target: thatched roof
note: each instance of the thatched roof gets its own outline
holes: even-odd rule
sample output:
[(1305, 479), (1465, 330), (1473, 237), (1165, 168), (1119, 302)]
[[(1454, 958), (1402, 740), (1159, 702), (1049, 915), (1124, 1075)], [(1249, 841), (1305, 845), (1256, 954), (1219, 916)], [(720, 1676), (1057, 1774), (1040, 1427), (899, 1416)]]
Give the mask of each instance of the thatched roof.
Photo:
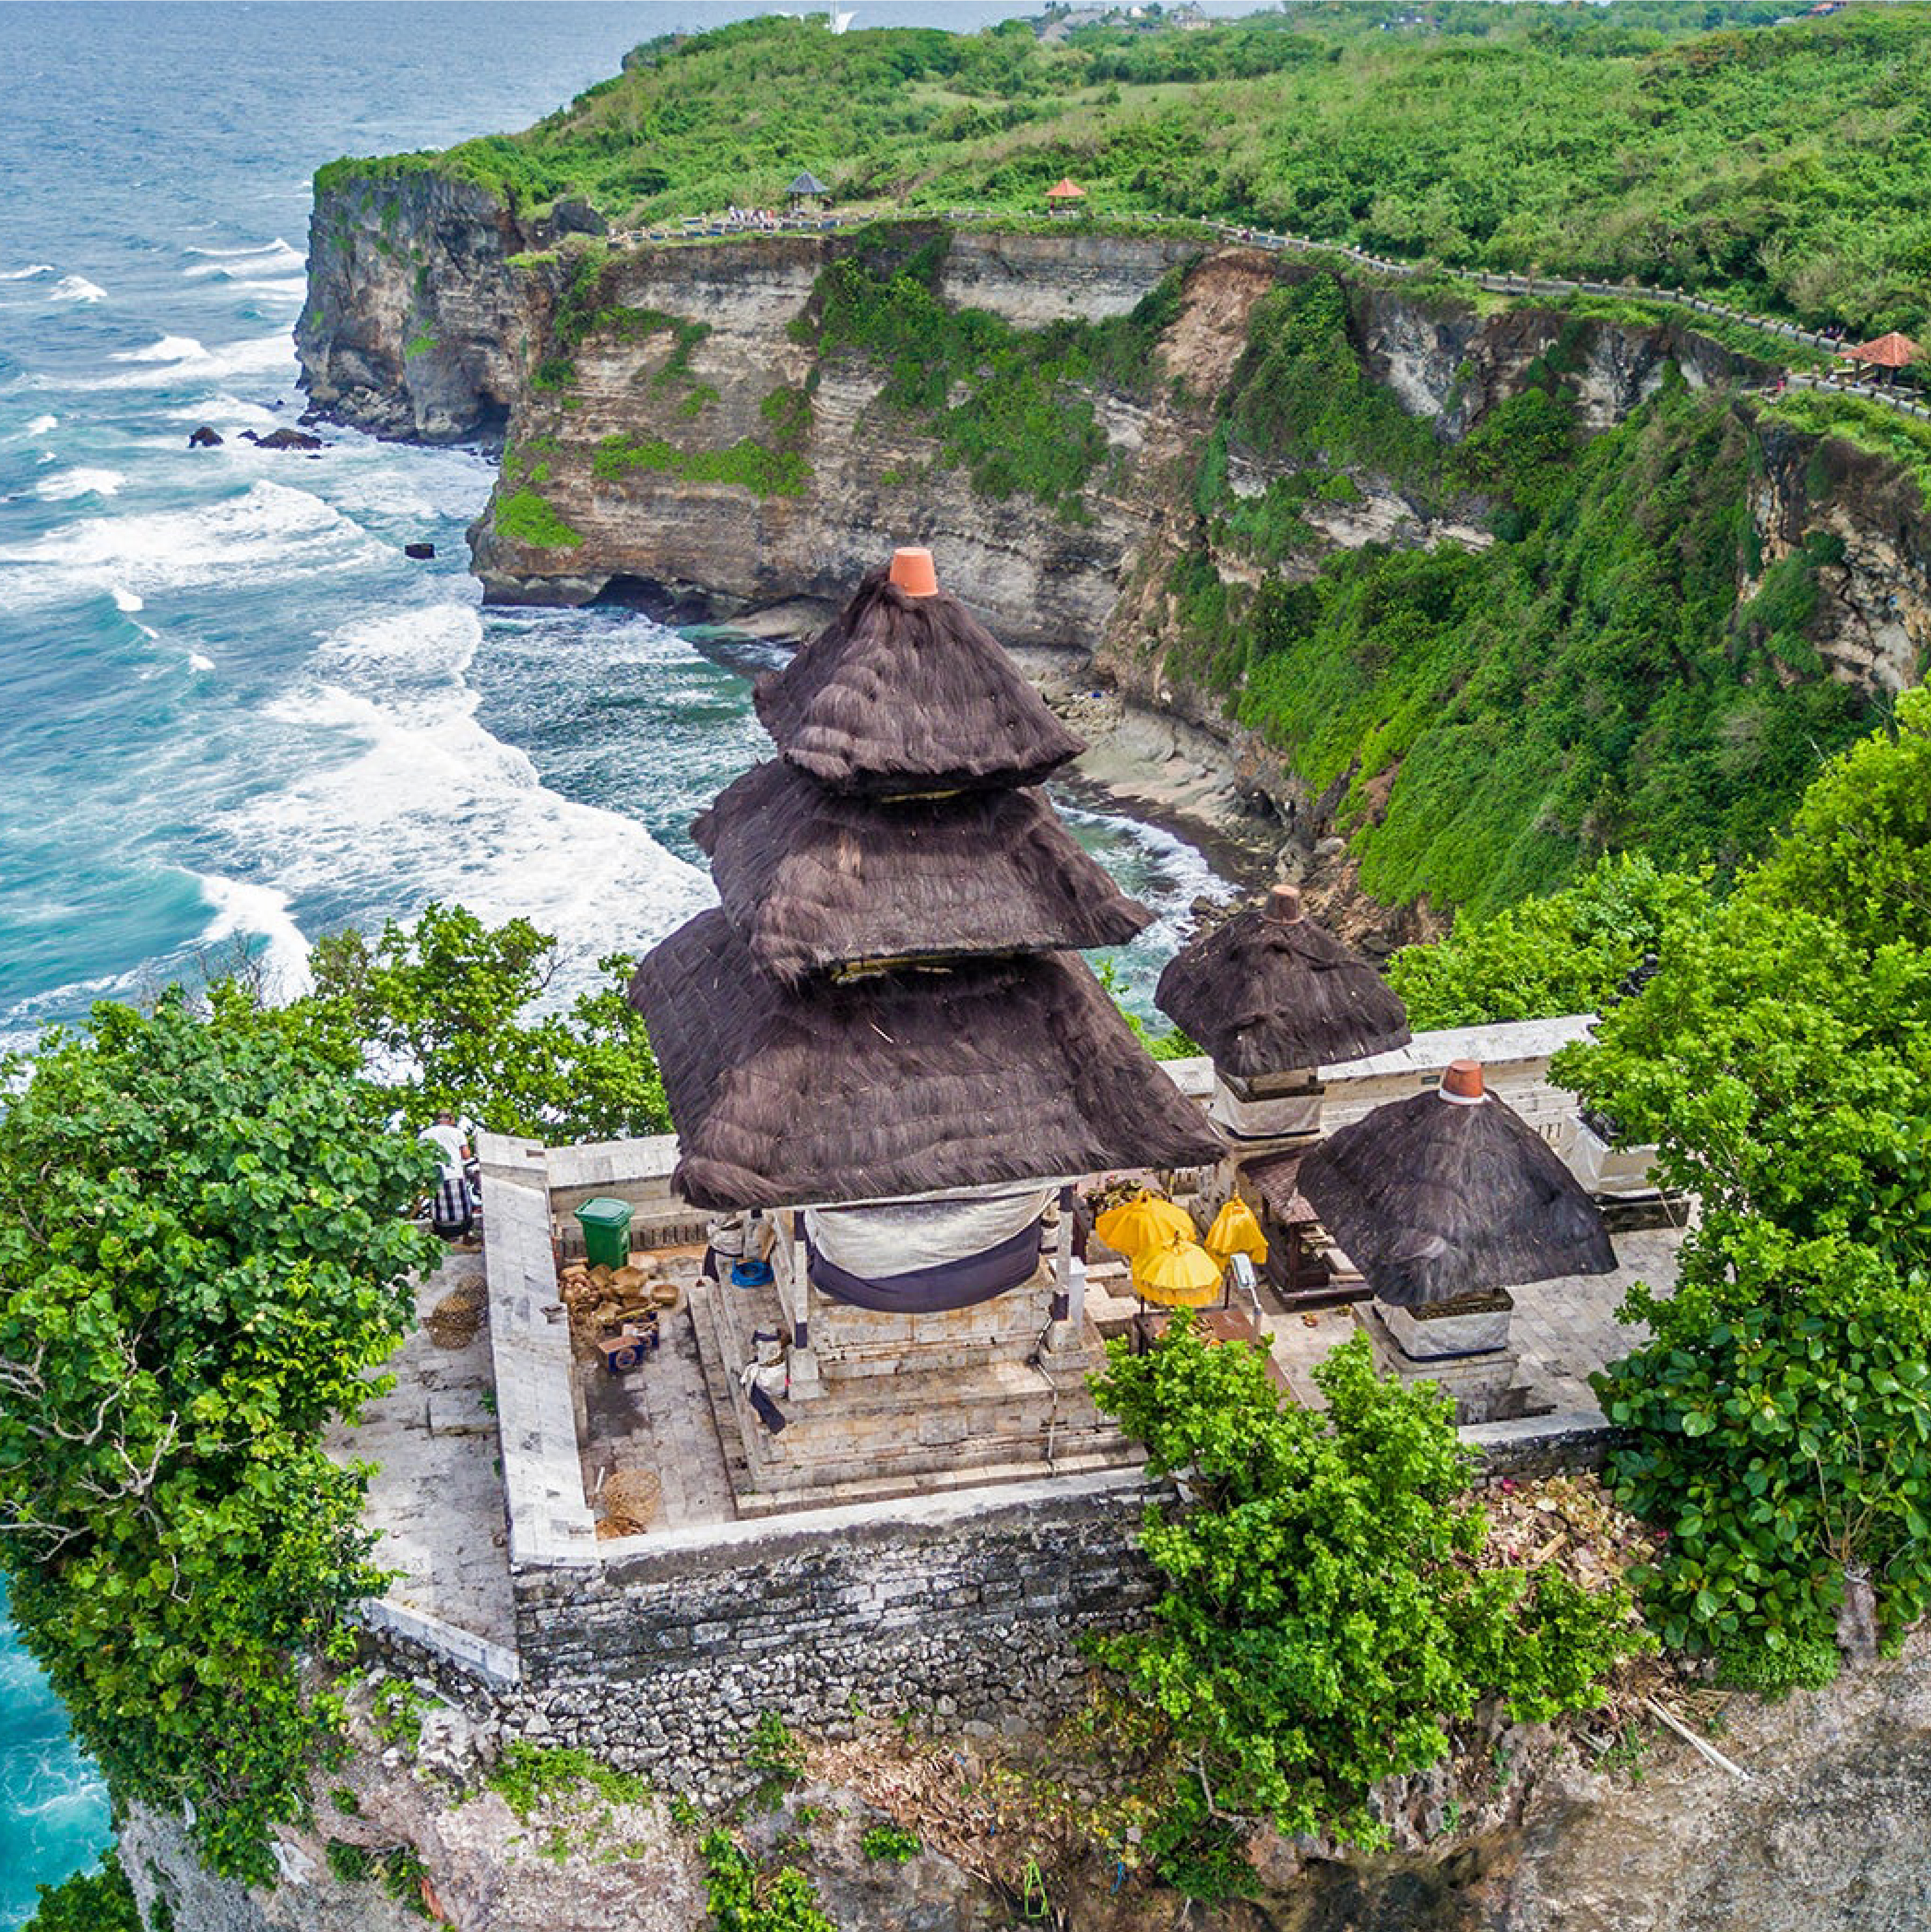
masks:
[[(1481, 1095), (1479, 1067), (1457, 1061), (1441, 1088), (1383, 1106), (1342, 1129), (1301, 1158), (1298, 1186), (1379, 1298), (1401, 1306), (1420, 1306), (1470, 1293), (1568, 1275), (1610, 1272), (1617, 1264), (1600, 1212), (1560, 1159), (1513, 1110), (1493, 1095)], [(1477, 1099), (1458, 1100), (1452, 1090), (1472, 1076)]]
[(1411, 1039), (1403, 1004), (1372, 967), (1303, 914), (1294, 887), (1276, 887), (1265, 906), (1240, 913), (1181, 950), (1167, 965), (1157, 986), (1155, 1004), (1228, 1072), (1244, 1078), (1351, 1060), (1402, 1046)]
[(990, 633), (949, 592), (908, 596), (880, 568), (868, 574), (841, 615), (783, 669), (759, 682), (754, 696), (759, 716), (787, 760), (835, 790), (884, 796), (1035, 784), (1085, 748), (1054, 716)]
[(1202, 1166), (1221, 1152), (1204, 1119), (1145, 1054), (1084, 963), (1063, 954), (973, 964), (947, 972), (886, 975), (793, 994), (758, 969), (721, 910), (700, 914), (657, 946), (636, 970), (629, 995), (649, 1026), (682, 1148), (673, 1184), (694, 1204), (709, 1209), (877, 1199), (1124, 1168)]
[(1048, 802), (1036, 790), (969, 793), (946, 799), (888, 803), (832, 792), (781, 760), (760, 764), (733, 782), (693, 824), (693, 836), (709, 856), (725, 913), (762, 968), (790, 982), (839, 964), (1074, 950), (1125, 943), (1151, 922), (1152, 914), (1125, 896), (1068, 832)]

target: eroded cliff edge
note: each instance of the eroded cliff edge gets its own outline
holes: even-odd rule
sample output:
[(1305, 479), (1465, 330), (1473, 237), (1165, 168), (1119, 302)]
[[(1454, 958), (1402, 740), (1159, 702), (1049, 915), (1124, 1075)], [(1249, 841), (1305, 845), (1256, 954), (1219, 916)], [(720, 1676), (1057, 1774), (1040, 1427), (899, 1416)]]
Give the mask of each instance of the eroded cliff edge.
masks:
[[(1931, 1644), (1921, 1630), (1895, 1658), (1849, 1667), (1834, 1686), (1776, 1703), (1733, 1695), (1721, 1711), (1720, 1748), (1747, 1776), (1733, 1777), (1665, 1731), (1626, 1738), (1597, 1757), (1537, 1726), (1500, 1728), (1457, 1769), (1444, 1764), (1413, 1780), (1388, 1852), (1305, 1858), (1276, 1839), (1261, 1858), (1258, 1898), (1203, 1908), (1117, 1866), (1099, 1847), (1067, 1840), (1044, 1888), (1057, 1923), (1092, 1932), (1165, 1932), (1183, 1922), (1233, 1932), (1337, 1932), (1344, 1927), (1430, 1932), (1903, 1932), (1931, 1919)], [(643, 1782), (551, 1777), (535, 1806), (502, 1772), (490, 1717), (441, 1701), (425, 1681), (418, 1732), (400, 1742), (376, 1736), (366, 1688), (350, 1696), (352, 1749), (310, 1824), (283, 1834), (280, 1886), (268, 1894), (210, 1878), (189, 1851), (179, 1822), (136, 1807), (119, 1828), (122, 1860), (146, 1909), (165, 1902), (175, 1924), (204, 1932), (402, 1932), (433, 1915), (472, 1932), (684, 1932), (706, 1922), (696, 1822)], [(985, 1932), (1026, 1921), (1021, 1900), (929, 1846), (901, 1864), (865, 1850), (864, 1834), (883, 1825), (943, 1840), (949, 1780), (985, 1771), (973, 1739), (910, 1727), (811, 1755), (842, 1782), (808, 1782), (748, 1810), (745, 1836), (760, 1862), (802, 1868), (841, 1932)]]
[[(835, 599), (894, 542), (931, 543), (948, 579), (1010, 643), (1054, 652), (1075, 703), (1111, 689), (1129, 707), (1108, 777), (1172, 808), (1246, 827), (1329, 889), (1356, 933), (1393, 940), (1429, 928), (1427, 902), (1468, 895), (1427, 856), (1370, 878), (1393, 920), (1357, 890), (1360, 854), (1431, 780), (1378, 722), (1419, 702), (1374, 642), (1347, 644), (1326, 682), (1350, 686), (1359, 744), (1321, 747), (1255, 684), (1261, 656), (1289, 664), (1312, 620), (1288, 592), (1333, 580), (1339, 562), (1393, 554), (1477, 556), (1520, 535), (1536, 436), (1575, 448), (1698, 398), (1703, 448), (1659, 463), (1651, 546), (1669, 567), (1669, 466), (1721, 467), (1734, 482), (1735, 537), (1709, 517), (1694, 535), (1728, 610), (1702, 613), (1707, 662), (1657, 663), (1686, 687), (1717, 670), (1729, 706), (1702, 757), (1716, 787), (1750, 788), (1756, 741), (1846, 739), (1918, 674), (1931, 635), (1931, 522), (1916, 478), (1884, 458), (1763, 416), (1775, 370), (1688, 328), (1393, 286), (1327, 262), (1176, 233), (1029, 232), (908, 221), (859, 230), (619, 247), (513, 216), (478, 188), (409, 168), (326, 181), (310, 232), (311, 298), (298, 338), (311, 402), (322, 414), (390, 436), (504, 438), (502, 476), (471, 542), (486, 593), (494, 602), (627, 601), (681, 619), (725, 617), (796, 597)], [(1559, 743), (1514, 801), (1510, 863), (1532, 885), (1582, 850), (1625, 842), (1649, 801), (1559, 793)], [(1823, 722), (1756, 715), (1819, 684), (1840, 692)], [(1327, 386), (1347, 404), (1324, 416), (1308, 399)], [(1715, 824), (1712, 849), (1742, 836)]]

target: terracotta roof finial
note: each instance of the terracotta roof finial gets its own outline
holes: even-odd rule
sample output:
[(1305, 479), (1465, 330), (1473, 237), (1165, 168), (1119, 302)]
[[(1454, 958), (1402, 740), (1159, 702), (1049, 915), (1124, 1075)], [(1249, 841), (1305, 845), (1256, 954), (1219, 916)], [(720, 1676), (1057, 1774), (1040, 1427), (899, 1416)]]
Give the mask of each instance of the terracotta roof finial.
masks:
[(1468, 1106), (1481, 1102), (1486, 1096), (1482, 1063), (1470, 1058), (1452, 1061), (1444, 1072), (1438, 1090), (1442, 1099)]
[(1283, 925), (1296, 923), (1304, 917), (1301, 893), (1298, 886), (1282, 883), (1274, 885), (1267, 895), (1267, 910), (1269, 919)]
[(939, 586), (931, 551), (925, 547), (903, 547), (895, 550), (889, 574), (890, 581), (909, 597), (922, 598), (937, 595)]

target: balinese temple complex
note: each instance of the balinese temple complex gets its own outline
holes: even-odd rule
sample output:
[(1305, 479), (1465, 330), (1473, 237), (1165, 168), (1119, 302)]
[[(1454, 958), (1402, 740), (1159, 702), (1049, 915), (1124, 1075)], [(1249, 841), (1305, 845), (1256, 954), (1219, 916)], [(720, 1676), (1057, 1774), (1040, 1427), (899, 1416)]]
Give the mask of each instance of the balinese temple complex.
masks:
[[(1321, 1139), (1323, 1070), (1398, 1060), (1410, 1036), (1402, 1005), (1374, 969), (1310, 920), (1288, 886), (1194, 941), (1168, 964), (1156, 1001), (1212, 1057), (1214, 1088), (1205, 1112), (1150, 1058), (1078, 952), (1128, 940), (1150, 920), (1073, 841), (1040, 787), (1082, 748), (983, 627), (937, 583), (929, 552), (905, 549), (866, 578), (838, 619), (754, 693), (777, 754), (730, 784), (694, 824), (721, 902), (665, 939), (637, 968), (630, 994), (649, 1026), (679, 1142), (674, 1192), (710, 1215), (715, 1282), (692, 1302), (701, 1355), (746, 1514), (838, 1492), (846, 1497), (1116, 1462), (1123, 1445), (1093, 1408), (1085, 1379), (1102, 1357), (1072, 1260), (1077, 1184), (1121, 1173), (1153, 1177), (1204, 1214), (1238, 1195), (1266, 1221), (1274, 1306), (1345, 1296), (1395, 1372), (1434, 1375), (1474, 1420), (1509, 1408), (1508, 1288), (1614, 1265), (1599, 1214), (1558, 1158), (1468, 1066)], [(1342, 1284), (1303, 1264), (1336, 1242), (1357, 1270)]]
[(1074, 842), (1039, 786), (1081, 749), (987, 632), (936, 582), (928, 553), (913, 550), (868, 577), (837, 620), (755, 692), (757, 712), (780, 753), (727, 787), (693, 829), (711, 859), (721, 906), (686, 923), (641, 962), (631, 988), (653, 1040), (680, 1146), (673, 1186), (740, 1246), (743, 1215), (774, 1226), (769, 1289), (719, 1288), (706, 1298), (707, 1354), (746, 1366), (736, 1403), (753, 1486), (772, 1496), (935, 1475), (1110, 1459), (1084, 1379), (1099, 1360), (1097, 1335), (1071, 1294), (1072, 1184), (1097, 1172), (1210, 1168), (1223, 1150), (1205, 1119), (1147, 1054), (1078, 951), (1128, 940), (1150, 920)]
[[(1599, 1210), (1561, 1159), (1499, 1096), (1486, 1091), (1479, 1064), (1456, 1062), (1435, 1088), (1377, 1108), (1322, 1138), (1323, 1069), (1336, 1070), (1396, 1054), (1411, 1038), (1402, 1002), (1377, 972), (1306, 916), (1295, 887), (1277, 885), (1262, 907), (1241, 913), (1190, 944), (1168, 965), (1156, 993), (1160, 1008), (1204, 1047), (1215, 1066), (1211, 1116), (1228, 1137), (1225, 1191), (1247, 1199), (1267, 1232), (1273, 1282), (1286, 1299), (1359, 1300), (1355, 1312), (1385, 1369), (1410, 1379), (1432, 1378), (1455, 1397), (1464, 1420), (1504, 1419), (1516, 1398), (1510, 1289), (1552, 1278), (1610, 1271), (1615, 1260)], [(1339, 1286), (1306, 1256), (1303, 1239), (1318, 1228), (1360, 1273), (1353, 1286)]]

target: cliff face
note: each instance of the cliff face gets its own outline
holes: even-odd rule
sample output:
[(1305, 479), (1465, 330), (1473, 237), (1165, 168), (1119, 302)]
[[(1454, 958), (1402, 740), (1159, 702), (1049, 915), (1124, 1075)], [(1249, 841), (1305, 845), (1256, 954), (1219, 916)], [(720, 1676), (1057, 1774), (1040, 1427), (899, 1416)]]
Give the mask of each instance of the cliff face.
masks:
[[(489, 596), (500, 601), (574, 602), (614, 592), (680, 609), (730, 610), (796, 596), (838, 598), (892, 542), (930, 542), (943, 558), (948, 584), (985, 609), (1000, 633), (1017, 644), (1060, 645), (1096, 635), (1111, 608), (1120, 561), (1143, 543), (1156, 499), (1130, 486), (1145, 427), (1144, 408), (1117, 394), (1092, 399), (1108, 455), (1105, 480), (1087, 491), (1080, 520), (1057, 519), (1025, 495), (985, 496), (946, 454), (931, 425), (878, 405), (886, 373), (862, 355), (820, 352), (811, 340), (819, 277), (852, 245), (836, 237), (749, 240), (724, 248), (643, 250), (619, 257), (602, 274), (596, 320), (572, 348), (567, 385), (526, 385), (512, 410), (503, 484), (472, 536), (476, 567)], [(1128, 312), (1188, 252), (1177, 244), (965, 234), (951, 239), (934, 291), (949, 308), (976, 307), (1025, 330)], [(519, 489), (538, 494), (577, 541), (556, 541), (554, 526), (504, 512)], [(554, 317), (568, 261), (550, 272), (529, 306)]]
[(307, 267), (309, 296), (295, 333), (304, 388), (318, 414), (387, 438), (446, 442), (499, 435), (523, 384), (529, 316), (506, 263), (527, 242), (514, 218), (484, 190), (424, 171), (384, 178), (346, 174), (319, 196), (310, 221)]
[[(1381, 1854), (1307, 1858), (1268, 1834), (1255, 1844), (1258, 1898), (1203, 1909), (1115, 1866), (1115, 1853), (1056, 1815), (1042, 1827), (1054, 1921), (1092, 1932), (1165, 1932), (1184, 1922), (1231, 1932), (1332, 1932), (1345, 1925), (1444, 1932), (1892, 1932), (1931, 1922), (1931, 1642), (1921, 1631), (1895, 1658), (1850, 1669), (1829, 1689), (1774, 1704), (1741, 1695), (1723, 1701), (1720, 1748), (1748, 1774), (1740, 1781), (1661, 1730), (1597, 1758), (1534, 1726), (1504, 1728), (1455, 1776), (1444, 1764), (1412, 1780), (1390, 1822), (1396, 1847)], [(431, 1916), (472, 1932), (682, 1932), (703, 1921), (704, 1873), (694, 1838), (643, 1786), (607, 1790), (564, 1777), (514, 1808), (515, 1784), (490, 1777), (498, 1748), (486, 1725), (426, 1694), (427, 1706), (413, 1742), (385, 1744), (370, 1732), (365, 1695), (350, 1699), (353, 1751), (329, 1775), (313, 1823), (282, 1833), (283, 1883), (269, 1894), (211, 1878), (195, 1862), (178, 1822), (136, 1806), (119, 1826), (122, 1861), (151, 1922), (160, 1901), (184, 1932), (397, 1932)], [(929, 1845), (902, 1865), (865, 1851), (863, 1834), (887, 1820), (941, 1844), (955, 1836), (979, 1745), (941, 1733), (914, 1744), (883, 1733), (874, 1745), (847, 1747), (834, 1766), (855, 1782), (796, 1786), (776, 1809), (748, 1808), (742, 1834), (760, 1864), (801, 1866), (842, 1932), (988, 1932), (1015, 1922), (1015, 1900)], [(1022, 1847), (982, 1840), (976, 1862), (1016, 1870)]]
[[(688, 621), (805, 598), (834, 601), (893, 543), (931, 543), (949, 582), (1011, 643), (1092, 658), (1077, 688), (1105, 682), (1159, 720), (1183, 764), (1210, 746), (1213, 784), (1186, 778), (1187, 812), (1275, 846), (1333, 919), (1370, 945), (1398, 944), (1434, 930), (1426, 868), (1384, 896), (1408, 902), (1393, 914), (1357, 890), (1357, 830), (1404, 811), (1402, 747), (1369, 764), (1296, 761), (1277, 703), (1263, 733), (1233, 722), (1263, 654), (1283, 651), (1306, 612), (1257, 642), (1266, 597), (1330, 576), (1336, 559), (1484, 551), (1513, 517), (1510, 447), (1546, 397), (1570, 436), (1594, 437), (1687, 393), (1751, 462), (1735, 560), (1720, 562), (1735, 618), (1696, 620), (1732, 689), (1834, 680), (1868, 700), (1915, 680), (1931, 639), (1931, 529), (1915, 479), (1846, 446), (1759, 424), (1750, 395), (1773, 372), (1672, 322), (1642, 326), (1519, 306), (1489, 310), (1349, 278), (1308, 260), (1176, 239), (958, 230), (943, 223), (618, 250), (522, 225), (475, 188), (407, 172), (330, 181), (311, 227), (311, 299), (298, 338), (310, 399), (322, 413), (391, 436), (505, 437), (499, 484), (471, 536), (475, 566), (493, 602), (628, 601)], [(1591, 849), (1586, 800), (1549, 814), (1524, 794), (1513, 838), (1558, 822), (1575, 851)], [(1668, 464), (1647, 520), (1652, 576), (1668, 577)], [(1142, 757), (1116, 776), (1157, 806), (1177, 788)], [(1326, 346), (1293, 363), (1279, 347), (1320, 310)], [(1348, 394), (1341, 415), (1315, 422), (1324, 386)], [(1586, 599), (1616, 598), (1621, 581), (1606, 566)], [(1342, 678), (1381, 676), (1370, 646)], [(1705, 528), (1698, 569), (1723, 546)]]

